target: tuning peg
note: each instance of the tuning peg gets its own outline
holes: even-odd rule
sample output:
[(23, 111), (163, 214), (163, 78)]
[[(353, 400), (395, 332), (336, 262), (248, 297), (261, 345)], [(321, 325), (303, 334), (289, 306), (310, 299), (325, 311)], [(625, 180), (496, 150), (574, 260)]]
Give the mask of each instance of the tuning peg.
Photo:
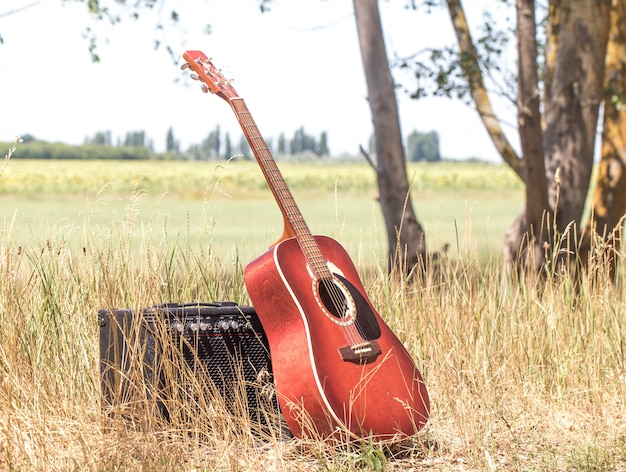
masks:
[(201, 80), (199, 76), (195, 73), (191, 73), (190, 75), (191, 79), (196, 80)]
[(190, 64), (186, 62), (181, 65), (181, 70), (186, 70), (190, 68)]
[(234, 83), (234, 79), (230, 79), (224, 78), (218, 82), (220, 86), (229, 86), (233, 81)]
[(207, 93), (210, 91), (210, 90), (207, 84), (202, 82), (201, 87), (202, 92)]

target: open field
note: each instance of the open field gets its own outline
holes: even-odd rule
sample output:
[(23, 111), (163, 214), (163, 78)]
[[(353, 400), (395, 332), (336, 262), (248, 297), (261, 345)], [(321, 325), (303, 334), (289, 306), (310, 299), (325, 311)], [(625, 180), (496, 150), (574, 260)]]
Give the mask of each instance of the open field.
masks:
[[(43, 242), (49, 231), (64, 226), (70, 235), (78, 232), (105, 233), (121, 221), (132, 222), (135, 241), (144, 240), (147, 231), (154, 240), (179, 237), (204, 244), (211, 243), (214, 251), (226, 255), (236, 250), (242, 257), (254, 257), (264, 251), (282, 232), (282, 218), (255, 162), (181, 162), (27, 161), (13, 160), (0, 181), (0, 216), (16, 241)], [(408, 169), (413, 185), (413, 202), (418, 218), (425, 228), (431, 247), (435, 250), (445, 243), (450, 244), (452, 256), (460, 252), (485, 261), (492, 257), (499, 258), (503, 233), (521, 208), (522, 190), (513, 173), (503, 166), (448, 163), (428, 166), (413, 165)], [(386, 249), (386, 238), (378, 203), (374, 172), (366, 164), (337, 164), (283, 163), (281, 168), (313, 232), (330, 235), (342, 243), (361, 264), (374, 267)]]
[(242, 280), (243, 267), (279, 235), (282, 223), (253, 163), (230, 163), (221, 168), (212, 163), (122, 163), (22, 162), (13, 160), (0, 178), (0, 355), (0, 470), (39, 471), (261, 471), (439, 470), (444, 471), (593, 471), (626, 469), (626, 370), (624, 358), (626, 301), (621, 281), (615, 286), (605, 278), (584, 280), (576, 294), (569, 279), (557, 275), (540, 289), (532, 283), (504, 284), (490, 250), (498, 251), (502, 233), (521, 206), (521, 189), (507, 170), (494, 166), (448, 164), (414, 169), (415, 209), (429, 232), (433, 248), (446, 240), (452, 243), (451, 258), (441, 260), (441, 273), (418, 283), (388, 280), (378, 257), (385, 250), (372, 173), (366, 166), (285, 166), (285, 175), (312, 228), (340, 239), (363, 269), (364, 283), (374, 305), (415, 358), (429, 388), (432, 406), (430, 423), (415, 438), (391, 448), (372, 443), (333, 445), (322, 441), (289, 439), (276, 434), (256, 437), (242, 415), (228, 414), (217, 398), (210, 409), (164, 422), (144, 413), (139, 423), (106, 421), (100, 407), (97, 310), (101, 307), (143, 308), (160, 302), (230, 300), (248, 303)]

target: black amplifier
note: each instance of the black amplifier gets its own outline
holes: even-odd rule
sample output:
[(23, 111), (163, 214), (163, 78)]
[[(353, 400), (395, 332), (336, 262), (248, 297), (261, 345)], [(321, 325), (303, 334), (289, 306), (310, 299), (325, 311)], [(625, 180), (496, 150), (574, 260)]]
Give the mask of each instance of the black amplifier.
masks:
[(100, 331), (100, 365), (103, 407), (108, 415), (144, 420), (155, 413), (168, 421), (188, 420), (193, 417), (212, 421), (215, 416), (244, 416), (249, 419), (253, 429), (259, 426), (266, 428), (279, 424), (279, 413), (272, 382), (270, 354), (265, 334), (253, 307), (239, 305), (233, 302), (174, 304), (158, 305), (138, 311), (126, 309), (99, 309), (98, 316)]

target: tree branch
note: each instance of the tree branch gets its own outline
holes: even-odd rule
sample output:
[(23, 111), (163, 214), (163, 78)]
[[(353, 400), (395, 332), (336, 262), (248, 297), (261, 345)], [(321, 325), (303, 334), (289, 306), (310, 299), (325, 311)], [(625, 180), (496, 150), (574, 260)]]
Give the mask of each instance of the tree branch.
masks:
[(14, 14), (32, 7), (40, 3), (41, 1), (42, 0), (37, 0), (27, 5), (2, 13), (0, 13), (0, 18)]
[(476, 51), (469, 30), (466, 17), (460, 0), (446, 0), (456, 35), (461, 55), (461, 67), (468, 81), (472, 97), (480, 117), (490, 137), (503, 159), (515, 172), (521, 180), (525, 182), (525, 178), (522, 159), (518, 156), (506, 137), (496, 117), (485, 86)]
[(368, 152), (364, 149), (362, 145), (358, 145), (361, 153), (369, 164), (373, 169), (376, 172), (378, 172), (378, 168), (371, 158), (371, 157)]

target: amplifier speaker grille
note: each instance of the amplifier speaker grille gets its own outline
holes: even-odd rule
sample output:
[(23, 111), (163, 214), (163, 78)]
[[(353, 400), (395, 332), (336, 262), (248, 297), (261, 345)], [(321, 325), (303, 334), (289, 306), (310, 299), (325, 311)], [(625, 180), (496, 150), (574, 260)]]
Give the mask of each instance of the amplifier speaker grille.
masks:
[(270, 354), (265, 334), (253, 307), (238, 305), (232, 302), (198, 304), (174, 304), (158, 305), (138, 311), (123, 309), (99, 309), (98, 316), (100, 331), (100, 365), (103, 407), (110, 417), (119, 416), (141, 422), (155, 414), (167, 421), (198, 417), (209, 418), (213, 415), (245, 416), (253, 429), (267, 432), (268, 428), (284, 432), (284, 426), (279, 426), (279, 413), (272, 382)]

